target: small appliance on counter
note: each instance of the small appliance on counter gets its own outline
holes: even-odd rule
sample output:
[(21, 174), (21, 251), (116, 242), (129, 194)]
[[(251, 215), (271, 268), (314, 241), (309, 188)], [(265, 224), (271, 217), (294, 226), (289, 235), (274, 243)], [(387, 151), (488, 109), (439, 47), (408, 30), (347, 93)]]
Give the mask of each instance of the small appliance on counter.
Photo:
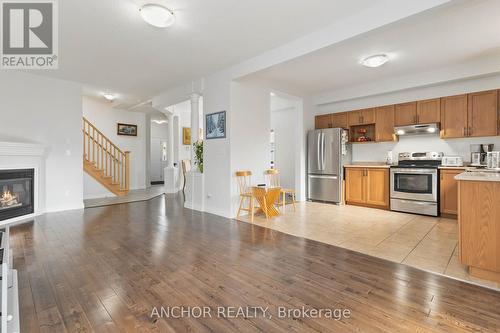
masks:
[(472, 162), (471, 166), (478, 167), (486, 167), (487, 165), (487, 158), (488, 152), (493, 152), (494, 148), (494, 144), (472, 144), (470, 145), (471, 157), (471, 162)]
[(386, 164), (388, 165), (392, 165), (394, 164), (393, 159), (393, 151), (387, 151)]
[(442, 159), (442, 166), (453, 167), (461, 167), (464, 165), (463, 160), (464, 159), (460, 156), (444, 156)]
[(486, 165), (487, 163), (486, 169), (491, 170), (500, 170), (500, 151), (491, 151), (487, 153), (487, 159), (486, 157), (487, 162)]

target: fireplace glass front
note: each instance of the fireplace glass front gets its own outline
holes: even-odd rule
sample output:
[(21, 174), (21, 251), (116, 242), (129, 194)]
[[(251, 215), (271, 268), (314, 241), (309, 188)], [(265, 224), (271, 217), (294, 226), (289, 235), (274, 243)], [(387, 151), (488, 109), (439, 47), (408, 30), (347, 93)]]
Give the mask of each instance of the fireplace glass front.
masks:
[(24, 169), (22, 170), (0, 170), (0, 221), (33, 213), (34, 211), (34, 169)]

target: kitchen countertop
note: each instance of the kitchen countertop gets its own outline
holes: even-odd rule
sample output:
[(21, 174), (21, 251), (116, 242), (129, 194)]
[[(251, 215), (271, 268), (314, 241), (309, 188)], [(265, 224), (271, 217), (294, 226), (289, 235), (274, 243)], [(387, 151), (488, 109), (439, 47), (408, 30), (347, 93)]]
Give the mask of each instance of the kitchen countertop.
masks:
[(468, 168), (468, 166), (459, 166), (461, 167), (453, 166), (439, 166), (438, 169), (447, 169), (460, 170), (464, 170)]
[(500, 172), (482, 171), (473, 171), (471, 172), (464, 172), (454, 177), (456, 180), (461, 181), (489, 181), (500, 182)]
[(384, 162), (354, 162), (352, 163), (344, 166), (347, 168), (390, 168), (390, 165), (388, 165)]

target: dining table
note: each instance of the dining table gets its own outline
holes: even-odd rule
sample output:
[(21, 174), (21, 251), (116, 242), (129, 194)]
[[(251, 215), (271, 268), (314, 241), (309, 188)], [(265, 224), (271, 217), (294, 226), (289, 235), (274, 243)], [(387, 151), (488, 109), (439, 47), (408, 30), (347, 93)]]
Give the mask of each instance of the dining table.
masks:
[(252, 191), (256, 200), (259, 204), (260, 207), (259, 212), (264, 212), (262, 207), (267, 207), (267, 213), (268, 217), (274, 217), (280, 215), (280, 211), (277, 208), (275, 204), (279, 199), (281, 192), (281, 187), (269, 186), (257, 185), (252, 187)]

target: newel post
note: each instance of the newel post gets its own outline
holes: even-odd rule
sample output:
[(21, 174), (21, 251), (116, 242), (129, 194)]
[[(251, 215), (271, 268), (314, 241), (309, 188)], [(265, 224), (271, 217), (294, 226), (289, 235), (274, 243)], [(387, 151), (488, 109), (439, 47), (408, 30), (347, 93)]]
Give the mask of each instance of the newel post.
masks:
[(130, 164), (130, 160), (129, 162), (130, 156), (130, 151), (126, 151), (124, 152), (125, 156), (125, 188), (128, 192), (129, 188), (129, 182)]

